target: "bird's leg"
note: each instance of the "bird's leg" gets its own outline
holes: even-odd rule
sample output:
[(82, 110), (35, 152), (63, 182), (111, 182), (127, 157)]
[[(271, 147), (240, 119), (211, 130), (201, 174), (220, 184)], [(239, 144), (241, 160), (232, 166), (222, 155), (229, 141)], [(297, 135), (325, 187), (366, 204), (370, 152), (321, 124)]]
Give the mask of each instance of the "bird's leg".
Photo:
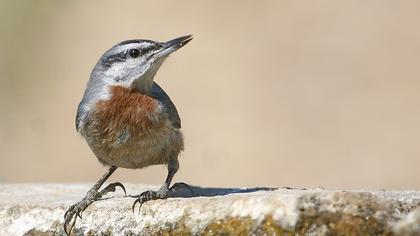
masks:
[(172, 158), (168, 163), (168, 174), (166, 179), (164, 183), (160, 188), (158, 191), (154, 191), (150, 190), (144, 192), (138, 195), (131, 197), (137, 198), (133, 204), (132, 208), (134, 213), (134, 211), (135, 207), (138, 202), (140, 205), (140, 209), (143, 203), (144, 203), (151, 200), (162, 199), (166, 199), (168, 196), (169, 192), (180, 185), (187, 185), (193, 193), (194, 193), (188, 185), (184, 183), (178, 183), (174, 184), (170, 189), (169, 187), (176, 172), (178, 171), (179, 167), (179, 163), (177, 158)]
[(150, 190), (144, 192), (138, 195), (133, 197), (137, 198), (133, 204), (132, 208), (134, 213), (134, 209), (137, 203), (140, 203), (140, 209), (143, 203), (151, 200), (162, 199), (166, 199), (168, 195), (169, 191), (169, 187), (173, 177), (179, 168), (178, 158), (173, 158), (175, 159), (171, 159), (168, 163), (168, 174), (166, 179), (164, 183), (160, 188), (158, 191), (154, 191)]
[(107, 186), (103, 190), (99, 191), (100, 188), (103, 184), (112, 174), (118, 167), (111, 166), (108, 170), (98, 181), (86, 194), (84, 198), (80, 201), (70, 206), (66, 212), (64, 216), (64, 229), (66, 234), (70, 234), (76, 222), (77, 217), (82, 218), (81, 214), (90, 204), (102, 198), (106, 194), (110, 192), (115, 192), (117, 186), (122, 188), (125, 194), (126, 192), (125, 187), (119, 182), (112, 183)]

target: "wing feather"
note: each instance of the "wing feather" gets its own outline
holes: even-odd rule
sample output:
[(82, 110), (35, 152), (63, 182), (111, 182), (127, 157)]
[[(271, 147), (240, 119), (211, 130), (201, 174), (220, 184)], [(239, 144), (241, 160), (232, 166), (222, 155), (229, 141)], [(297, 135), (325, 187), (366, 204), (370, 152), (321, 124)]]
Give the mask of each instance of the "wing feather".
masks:
[(151, 91), (151, 96), (156, 99), (160, 101), (165, 107), (166, 110), (168, 114), (169, 120), (173, 123), (174, 127), (178, 128), (179, 130), (181, 127), (181, 121), (177, 110), (175, 106), (168, 95), (165, 92), (158, 84), (154, 82)]

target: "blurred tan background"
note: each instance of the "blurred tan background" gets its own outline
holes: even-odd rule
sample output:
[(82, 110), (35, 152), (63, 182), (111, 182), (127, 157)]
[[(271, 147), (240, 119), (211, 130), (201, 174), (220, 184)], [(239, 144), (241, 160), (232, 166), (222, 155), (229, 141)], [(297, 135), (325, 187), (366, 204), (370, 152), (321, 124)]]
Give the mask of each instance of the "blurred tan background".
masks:
[[(181, 115), (187, 148), (180, 158), (181, 168), (174, 180), (202, 186), (259, 186), (322, 187), (338, 189), (420, 189), (420, 92), (420, 1), (414, 1), (127, 1), (21, 1), (1, 1), (0, 9), (0, 179), (12, 182), (70, 182), (95, 181), (106, 171), (97, 161), (82, 138), (76, 133), (74, 123), (75, 113), (90, 72), (103, 52), (119, 41), (135, 38), (144, 38), (164, 41), (186, 34), (194, 33), (194, 40), (167, 60), (155, 78), (173, 99)], [(166, 168), (158, 166), (135, 171), (119, 169), (111, 179), (126, 182), (161, 184), (166, 176)]]

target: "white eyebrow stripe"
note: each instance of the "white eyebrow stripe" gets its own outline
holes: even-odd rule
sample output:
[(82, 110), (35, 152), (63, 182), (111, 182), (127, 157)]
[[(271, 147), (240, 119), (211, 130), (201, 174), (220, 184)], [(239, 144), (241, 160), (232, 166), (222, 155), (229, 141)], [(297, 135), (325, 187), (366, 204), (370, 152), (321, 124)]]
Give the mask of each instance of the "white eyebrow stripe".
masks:
[(143, 42), (139, 43), (132, 43), (124, 45), (122, 45), (117, 48), (111, 53), (116, 54), (123, 52), (124, 52), (132, 48), (139, 48), (141, 49), (146, 47), (152, 45), (152, 43), (146, 42)]

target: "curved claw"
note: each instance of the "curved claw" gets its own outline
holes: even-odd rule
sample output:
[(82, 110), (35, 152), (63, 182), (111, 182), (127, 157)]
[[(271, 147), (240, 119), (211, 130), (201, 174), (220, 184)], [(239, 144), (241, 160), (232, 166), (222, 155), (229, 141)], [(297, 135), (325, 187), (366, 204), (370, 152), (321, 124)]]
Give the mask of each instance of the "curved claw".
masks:
[(82, 213), (93, 201), (94, 200), (86, 202), (86, 200), (83, 200), (69, 207), (69, 209), (65, 212), (64, 217), (64, 225), (63, 223), (65, 234), (70, 235), (75, 226), (76, 221), (78, 216), (81, 220), (82, 218)]
[(139, 201), (139, 199), (136, 199), (133, 204), (132, 207), (132, 211), (134, 215), (135, 205), (136, 207), (136, 205)]
[(69, 232), (70, 235), (72, 233), (70, 232), (74, 229), (76, 221), (76, 219), (75, 217), (71, 225)]
[(69, 236), (69, 232), (67, 230), (67, 225), (65, 222), (64, 226), (64, 230), (67, 236), (68, 234)]
[(112, 184), (116, 184), (114, 185), (117, 186), (121, 188), (124, 192), (124, 196), (127, 196), (127, 193), (125, 188), (122, 183), (118, 182), (116, 182)]
[(82, 215), (81, 211), (77, 211), (76, 214), (80, 219), (82, 219)]
[(140, 204), (139, 209), (139, 213), (140, 211), (140, 210), (144, 202), (142, 201), (144, 200), (140, 200), (144, 198), (140, 198), (140, 197), (136, 199), (133, 204), (132, 209), (133, 215), (134, 213), (135, 207), (138, 202)]
[[(65, 218), (64, 226), (64, 230), (67, 235), (71, 235), (70, 234), (73, 229), (74, 228), (77, 217), (74, 217), (73, 219), (73, 214), (68, 215), (69, 211), (67, 211), (65, 215), (66, 216), (70, 216), (69, 218)], [(69, 224), (69, 223), (71, 223), (70, 227)]]
[(67, 216), (69, 213), (71, 209), (71, 207), (65, 212), (64, 216), (64, 220), (66, 220)]
[(104, 195), (109, 192), (114, 192), (116, 191), (116, 187), (120, 187), (124, 192), (124, 195), (127, 196), (126, 190), (122, 183), (118, 182), (115, 182), (108, 185), (108, 186), (103, 189), (100, 193), (102, 194), (100, 195)]
[(132, 208), (133, 214), (134, 212), (134, 210), (137, 203), (139, 203), (140, 204), (139, 209), (139, 214), (141, 209), (141, 208), (144, 202), (145, 203), (147, 201), (152, 199), (151, 195), (152, 193), (152, 191), (147, 191), (145, 192), (144, 192), (137, 196), (137, 198), (134, 202)]

